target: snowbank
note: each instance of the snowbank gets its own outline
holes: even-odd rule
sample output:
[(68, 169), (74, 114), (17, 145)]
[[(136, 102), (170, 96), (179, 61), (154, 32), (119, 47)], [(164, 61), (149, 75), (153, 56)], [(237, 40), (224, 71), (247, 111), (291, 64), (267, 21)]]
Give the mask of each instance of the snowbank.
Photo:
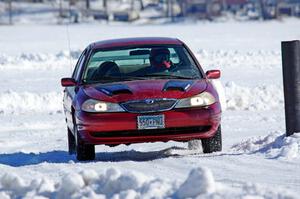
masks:
[(255, 137), (247, 139), (247, 140), (232, 146), (232, 151), (239, 153), (246, 153), (250, 154), (255, 153), (261, 153), (265, 155), (266, 155), (266, 157), (274, 159), (274, 158), (278, 159), (289, 160), (299, 159), (300, 157), (300, 133), (295, 133), (294, 135), (287, 137), (283, 134), (278, 132), (274, 132), (264, 137)]
[(75, 50), (77, 51), (66, 52), (68, 51), (61, 51), (56, 54), (34, 53), (23, 53), (19, 55), (15, 56), (11, 56), (4, 54), (0, 54), (0, 70), (53, 70), (69, 68), (71, 66), (73, 67), (76, 63), (77, 59), (80, 55), (81, 51), (79, 50)]
[(199, 195), (210, 194), (215, 192), (216, 191), (216, 187), (214, 179), (212, 174), (210, 170), (206, 168), (199, 168), (191, 171), (188, 177), (184, 183), (180, 186), (175, 195), (179, 198), (194, 198), (198, 196)]
[(281, 68), (281, 55), (280, 51), (270, 50), (260, 50), (250, 51), (226, 50), (208, 50), (200, 49), (196, 55), (201, 64), (206, 67), (219, 67), (222, 69), (236, 69), (240, 68), (249, 69), (266, 69)]
[(233, 82), (229, 82), (225, 84), (226, 105), (228, 110), (270, 110), (274, 109), (283, 108), (284, 103), (283, 90), (282, 86), (269, 85), (257, 86), (252, 88), (248, 87), (243, 87), (238, 85)]
[(31, 112), (45, 112), (49, 113), (62, 112), (62, 97), (63, 99), (62, 93), (58, 92), (41, 93), (21, 92), (23, 93), (14, 92), (9, 90), (2, 93), (0, 93), (0, 114), (19, 114)]
[(112, 167), (102, 174), (99, 174), (93, 170), (86, 170), (79, 173), (71, 173), (66, 175), (58, 182), (54, 182), (46, 178), (40, 179), (35, 179), (29, 182), (24, 182), (26, 181), (13, 173), (7, 173), (1, 176), (0, 181), (0, 198), (56, 198), (60, 199), (69, 198), (111, 198), (115, 199), (136, 198), (178, 198), (176, 199), (187, 198), (239, 198), (284, 198), (286, 197), (293, 198), (294, 196), (284, 190), (271, 191), (257, 185), (252, 185), (246, 184), (240, 188), (230, 188), (215, 182), (213, 175), (209, 169), (205, 168), (192, 169), (185, 181), (181, 184), (177, 182), (172, 182), (165, 180), (154, 178), (137, 173), (120, 172)]

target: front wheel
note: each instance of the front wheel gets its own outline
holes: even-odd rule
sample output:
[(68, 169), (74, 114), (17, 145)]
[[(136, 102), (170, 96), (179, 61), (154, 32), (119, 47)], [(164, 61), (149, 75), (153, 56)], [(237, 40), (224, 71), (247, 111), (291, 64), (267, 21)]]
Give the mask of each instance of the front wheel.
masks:
[(93, 145), (84, 143), (84, 141), (80, 136), (77, 130), (77, 127), (74, 128), (76, 129), (75, 133), (77, 137), (76, 144), (76, 156), (77, 160), (81, 161), (94, 160), (95, 158), (95, 146)]
[(221, 129), (221, 125), (220, 125), (217, 130), (216, 133), (213, 137), (200, 140), (202, 141), (203, 154), (204, 153), (210, 153), (220, 151), (222, 150), (222, 140)]

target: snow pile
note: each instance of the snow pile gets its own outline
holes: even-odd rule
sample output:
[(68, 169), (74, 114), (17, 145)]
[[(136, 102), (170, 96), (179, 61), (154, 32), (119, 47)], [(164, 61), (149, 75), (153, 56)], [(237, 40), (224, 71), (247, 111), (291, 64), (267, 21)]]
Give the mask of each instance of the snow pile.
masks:
[(227, 82), (224, 87), (220, 80), (211, 80), (212, 83), (217, 91), (219, 95), (219, 99), (221, 104), (222, 110), (249, 110), (253, 111), (264, 110), (271, 110), (281, 108), (283, 108), (284, 103), (283, 90), (282, 86), (268, 85), (269, 86), (262, 85), (264, 86), (258, 86), (253, 88), (249, 87), (243, 87), (238, 85), (233, 82)]
[(62, 110), (62, 97), (63, 99), (62, 93), (58, 92), (40, 93), (36, 93), (24, 92), (20, 93), (8, 90), (0, 94), (0, 114), (21, 114), (31, 112), (49, 112), (47, 113), (61, 112)]
[(226, 101), (226, 105), (228, 110), (270, 110), (278, 108), (282, 108), (284, 103), (283, 91), (283, 87), (273, 85), (263, 86), (258, 86), (253, 88), (238, 86), (233, 82), (229, 82), (225, 84)]
[(232, 149), (234, 152), (241, 153), (261, 153), (265, 154), (268, 158), (272, 158), (287, 160), (292, 160), (298, 158), (300, 158), (300, 133), (296, 133), (293, 135), (288, 137), (284, 134), (278, 132), (274, 132), (264, 137), (254, 137), (233, 146)]
[(159, 179), (154, 179), (150, 177), (147, 177), (141, 174), (133, 173), (122, 173), (115, 169), (108, 169), (105, 174), (99, 175), (94, 171), (86, 171), (79, 174), (71, 174), (64, 177), (61, 183), (59, 183), (58, 188), (56, 194), (54, 191), (53, 196), (60, 198), (66, 198), (71, 196), (73, 198), (83, 197), (84, 196), (88, 198), (154, 198), (165, 198), (173, 194), (172, 189), (174, 185)]
[(214, 179), (212, 174), (210, 170), (206, 168), (199, 168), (191, 171), (188, 177), (184, 183), (180, 186), (175, 195), (179, 198), (194, 198), (199, 195), (208, 194), (214, 193), (216, 191), (216, 187)]
[(115, 169), (108, 169), (105, 173), (100, 175), (92, 170), (69, 174), (63, 177), (61, 181), (57, 183), (46, 179), (42, 179), (34, 180), (26, 184), (22, 179), (14, 174), (4, 174), (0, 179), (0, 196), (6, 196), (6, 198), (13, 198), (24, 197), (30, 198), (35, 196), (57, 198), (80, 198), (84, 197), (89, 198), (152, 198), (164, 198), (171, 195), (173, 185), (167, 182), (157, 179), (153, 179), (140, 174), (122, 173)]
[(65, 51), (61, 51), (56, 54), (34, 53), (23, 53), (19, 55), (15, 56), (11, 56), (4, 54), (0, 54), (0, 70), (12, 69), (25, 70), (32, 70), (30, 69), (39, 70), (54, 70), (67, 68), (71, 65), (74, 66), (81, 52), (80, 50), (76, 50), (78, 51), (73, 51), (69, 52)]
[(246, 52), (235, 50), (218, 50), (208, 51), (201, 48), (196, 55), (198, 59), (203, 66), (211, 66), (225, 68), (229, 68), (233, 69), (236, 68), (268, 69), (278, 68), (281, 67), (281, 55), (280, 51), (268, 50), (262, 50), (250, 51)]
[(27, 183), (20, 177), (13, 173), (5, 173), (0, 179), (0, 197), (9, 199), (14, 198), (56, 198), (60, 199), (67, 198), (112, 198), (116, 199), (135, 198), (176, 198), (180, 199), (187, 198), (219, 198), (220, 196), (223, 198), (250, 198), (254, 197), (259, 198), (284, 198), (286, 197), (293, 198), (293, 195), (283, 190), (278, 190), (278, 192), (271, 191), (257, 185), (250, 185), (246, 184), (238, 189), (230, 188), (216, 183), (210, 170), (206, 168), (198, 168), (191, 170), (186, 180), (181, 185), (177, 182), (172, 182), (165, 180), (157, 179), (136, 173), (121, 172), (113, 168), (107, 170), (104, 174), (99, 174), (93, 170), (86, 170), (79, 173), (71, 173), (62, 177), (61, 181), (56, 183), (46, 178), (40, 179), (35, 179)]

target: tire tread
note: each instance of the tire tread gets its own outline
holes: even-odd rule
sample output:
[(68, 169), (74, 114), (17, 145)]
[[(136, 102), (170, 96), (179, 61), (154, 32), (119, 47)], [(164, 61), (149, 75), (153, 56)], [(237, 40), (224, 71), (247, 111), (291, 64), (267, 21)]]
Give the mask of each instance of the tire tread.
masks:
[(215, 135), (213, 137), (200, 140), (202, 141), (203, 154), (204, 153), (208, 153), (217, 152), (222, 150), (222, 140), (221, 129), (221, 125), (220, 125), (217, 130)]

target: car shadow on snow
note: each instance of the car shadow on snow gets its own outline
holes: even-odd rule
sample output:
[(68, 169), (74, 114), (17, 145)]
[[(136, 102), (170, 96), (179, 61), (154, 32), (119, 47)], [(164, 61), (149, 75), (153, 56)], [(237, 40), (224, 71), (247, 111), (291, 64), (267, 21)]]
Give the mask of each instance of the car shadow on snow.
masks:
[(176, 146), (156, 151), (147, 151), (143, 152), (134, 150), (127, 151), (107, 152), (100, 152), (96, 153), (96, 157), (94, 161), (77, 161), (75, 155), (71, 155), (66, 151), (53, 151), (42, 153), (27, 153), (19, 152), (11, 154), (0, 154), (0, 164), (16, 167), (35, 165), (43, 163), (71, 163), (78, 162), (82, 163), (99, 162), (123, 162), (127, 161), (144, 162), (173, 157), (177, 158), (190, 156), (195, 157), (212, 157), (231, 156), (235, 156), (244, 155), (244, 153), (230, 153), (218, 152), (210, 154), (204, 154), (198, 151), (192, 151), (182, 147), (174, 147)]
[(70, 156), (67, 151), (49, 151), (51, 152), (39, 153), (26, 153), (20, 152), (9, 154), (0, 154), (0, 164), (9, 165), (9, 166), (18, 167), (43, 163), (67, 163), (72, 160), (73, 160), (74, 162), (75, 158), (74, 156)]
[(165, 149), (157, 151), (150, 151), (142, 152), (134, 150), (117, 152), (101, 152), (96, 154), (96, 161), (107, 162), (112, 162), (133, 161), (142, 162), (145, 161), (149, 161), (171, 157), (177, 157), (181, 155), (175, 152), (182, 151), (188, 150), (187, 149), (180, 147), (170, 147)]
[[(9, 154), (0, 154), (0, 164), (17, 167), (40, 164), (43, 163), (69, 163), (70, 161), (74, 162), (78, 162), (74, 155), (69, 155), (67, 151), (49, 151), (51, 152), (37, 153), (26, 153), (20, 152)], [(171, 157), (181, 156), (177, 153), (174, 153), (174, 151), (183, 151), (187, 149), (179, 147), (171, 147), (162, 150), (156, 151), (152, 151), (142, 152), (134, 150), (127, 151), (113, 152), (101, 152), (96, 153), (96, 157), (94, 161), (90, 161), (82, 162), (80, 163), (97, 162), (111, 162), (134, 161), (140, 162), (145, 161), (149, 161)]]

